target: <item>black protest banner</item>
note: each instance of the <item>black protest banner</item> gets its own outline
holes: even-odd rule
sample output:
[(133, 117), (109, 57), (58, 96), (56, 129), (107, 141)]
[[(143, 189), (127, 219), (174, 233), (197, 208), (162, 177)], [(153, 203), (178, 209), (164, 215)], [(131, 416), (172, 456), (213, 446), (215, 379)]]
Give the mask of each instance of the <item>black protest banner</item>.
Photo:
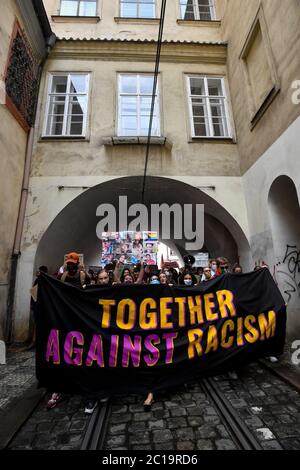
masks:
[(282, 353), (285, 339), (286, 313), (284, 301), (268, 270), (262, 269), (256, 272), (239, 275), (226, 274), (195, 287), (154, 285), (117, 285), (110, 287), (98, 287), (82, 290), (45, 275), (40, 276), (38, 290), (37, 339), (36, 371), (40, 385), (54, 391), (74, 393), (90, 393), (111, 394), (154, 391), (197, 380), (204, 376), (221, 373), (254, 360), (260, 357)]

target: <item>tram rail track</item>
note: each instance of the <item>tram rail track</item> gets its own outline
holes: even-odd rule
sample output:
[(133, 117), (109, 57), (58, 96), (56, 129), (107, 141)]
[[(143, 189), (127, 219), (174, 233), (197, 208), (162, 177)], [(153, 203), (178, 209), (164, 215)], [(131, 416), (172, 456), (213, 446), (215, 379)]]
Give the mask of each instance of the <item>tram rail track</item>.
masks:
[(225, 396), (223, 392), (220, 391), (215, 381), (211, 378), (206, 378), (201, 381), (202, 388), (222, 418), (225, 425), (237, 447), (242, 450), (262, 450), (262, 447), (243, 420), (232, 406), (229, 401)]
[(109, 418), (110, 414), (110, 401), (108, 400), (102, 404), (101, 401), (92, 415), (87, 427), (80, 450), (102, 450), (103, 448), (107, 431)]
[[(210, 401), (211, 405), (215, 408), (217, 412), (235, 444), (239, 450), (262, 450), (261, 445), (243, 420), (232, 406), (221, 390), (219, 390), (217, 383), (211, 378), (201, 380), (200, 385), (203, 391)], [(85, 433), (81, 447), (81, 450), (103, 450), (111, 412), (110, 407), (110, 402), (109, 401), (97, 407), (90, 420)]]
[[(216, 410), (229, 434), (231, 439), (235, 444), (238, 449), (249, 450), (261, 450), (262, 447), (260, 443), (233, 406), (218, 385), (218, 382), (212, 378), (204, 378), (199, 384), (203, 392), (208, 398), (211, 404)], [(36, 382), (20, 397), (12, 402), (8, 410), (1, 415), (0, 438), (0, 450), (11, 448), (15, 439), (44, 399), (47, 391), (41, 389), (37, 389)], [(112, 413), (110, 400), (104, 403), (100, 402), (94, 412), (91, 416), (83, 433), (83, 438), (81, 443), (80, 450), (103, 450), (105, 447), (105, 441), (108, 430), (110, 417)], [(278, 376), (283, 382), (288, 383), (300, 393), (300, 389), (285, 376), (280, 374), (280, 371), (276, 370), (274, 374)], [(267, 367), (262, 360), (256, 363), (272, 373), (271, 366)], [(13, 407), (13, 413), (10, 411)]]

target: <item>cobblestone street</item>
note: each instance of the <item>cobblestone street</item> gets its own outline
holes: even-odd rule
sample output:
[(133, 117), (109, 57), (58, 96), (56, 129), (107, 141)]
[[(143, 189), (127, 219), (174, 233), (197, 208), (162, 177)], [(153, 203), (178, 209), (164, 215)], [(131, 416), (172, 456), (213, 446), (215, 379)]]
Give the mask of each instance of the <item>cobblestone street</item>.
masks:
[(10, 405), (13, 400), (22, 395), (25, 389), (36, 383), (35, 372), (35, 352), (31, 351), (25, 351), (27, 352), (15, 353), (11, 353), (7, 354), (7, 364), (3, 365), (0, 365), (0, 416), (4, 409)]
[[(143, 396), (114, 397), (111, 401), (111, 411), (104, 450), (175, 450), (179, 451), (198, 450), (230, 450), (238, 448), (214, 405), (203, 390), (201, 382), (193, 385), (183, 386), (168, 392), (157, 394), (151, 412), (145, 412), (143, 408)], [(220, 389), (260, 443), (262, 448), (268, 450), (284, 450), (300, 449), (300, 395), (294, 387), (284, 382), (260, 364), (255, 363), (238, 371), (238, 380), (231, 380), (227, 374), (213, 378)], [(80, 396), (67, 396), (54, 410), (46, 411), (46, 396), (10, 445), (9, 449), (40, 450), (79, 450), (90, 418), (84, 411), (84, 401)], [(1, 381), (1, 414), (13, 410), (14, 404), (26, 389), (34, 384), (34, 352), (26, 352), (8, 356), (8, 364), (0, 367)]]
[(120, 465), (132, 469), (146, 465), (195, 465), (201, 470), (215, 468), (214, 459), (244, 468), (246, 464), (272, 470), (273, 463), (286, 469), (300, 443), (300, 0), (0, 0), (0, 298), (0, 452), (22, 465), (38, 460), (46, 466), (66, 458), (66, 467), (91, 467)]
[[(201, 385), (197, 384), (172, 394), (158, 397), (151, 413), (144, 413), (141, 404), (137, 405), (135, 399), (130, 397), (114, 401), (108, 436), (105, 448), (113, 450), (122, 449), (184, 450), (235, 449), (236, 447), (218, 414), (201, 389)], [(216, 377), (219, 386), (244, 421), (257, 437), (263, 449), (269, 450), (290, 449), (300, 449), (300, 394), (290, 386), (258, 365), (254, 364), (239, 372), (239, 380), (231, 380), (226, 376)]]

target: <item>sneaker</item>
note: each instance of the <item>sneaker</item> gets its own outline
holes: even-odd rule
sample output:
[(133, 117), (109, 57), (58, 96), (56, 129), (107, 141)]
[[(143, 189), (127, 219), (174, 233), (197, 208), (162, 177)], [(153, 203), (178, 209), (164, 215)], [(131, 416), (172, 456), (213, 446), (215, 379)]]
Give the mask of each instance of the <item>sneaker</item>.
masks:
[(62, 399), (62, 394), (60, 393), (53, 393), (51, 397), (48, 401), (46, 407), (48, 410), (52, 409), (57, 406), (57, 405)]
[(84, 412), (87, 414), (92, 414), (95, 409), (96, 408), (98, 403), (97, 402), (96, 400), (92, 401), (93, 400), (89, 400), (86, 404)]
[(232, 371), (228, 372), (228, 375), (231, 380), (238, 380), (238, 376), (236, 372), (235, 371)]
[(280, 361), (276, 358), (277, 357), (272, 356), (267, 358), (271, 363), (276, 363)]
[(106, 403), (109, 399), (109, 397), (104, 397), (99, 400), (101, 403)]

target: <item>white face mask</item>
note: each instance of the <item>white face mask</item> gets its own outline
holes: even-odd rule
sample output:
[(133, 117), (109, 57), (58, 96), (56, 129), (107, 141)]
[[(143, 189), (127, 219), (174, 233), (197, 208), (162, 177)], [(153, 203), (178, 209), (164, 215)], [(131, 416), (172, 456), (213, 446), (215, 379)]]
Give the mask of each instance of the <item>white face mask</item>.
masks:
[(192, 284), (192, 280), (188, 279), (184, 279), (184, 284), (188, 286), (191, 286)]

